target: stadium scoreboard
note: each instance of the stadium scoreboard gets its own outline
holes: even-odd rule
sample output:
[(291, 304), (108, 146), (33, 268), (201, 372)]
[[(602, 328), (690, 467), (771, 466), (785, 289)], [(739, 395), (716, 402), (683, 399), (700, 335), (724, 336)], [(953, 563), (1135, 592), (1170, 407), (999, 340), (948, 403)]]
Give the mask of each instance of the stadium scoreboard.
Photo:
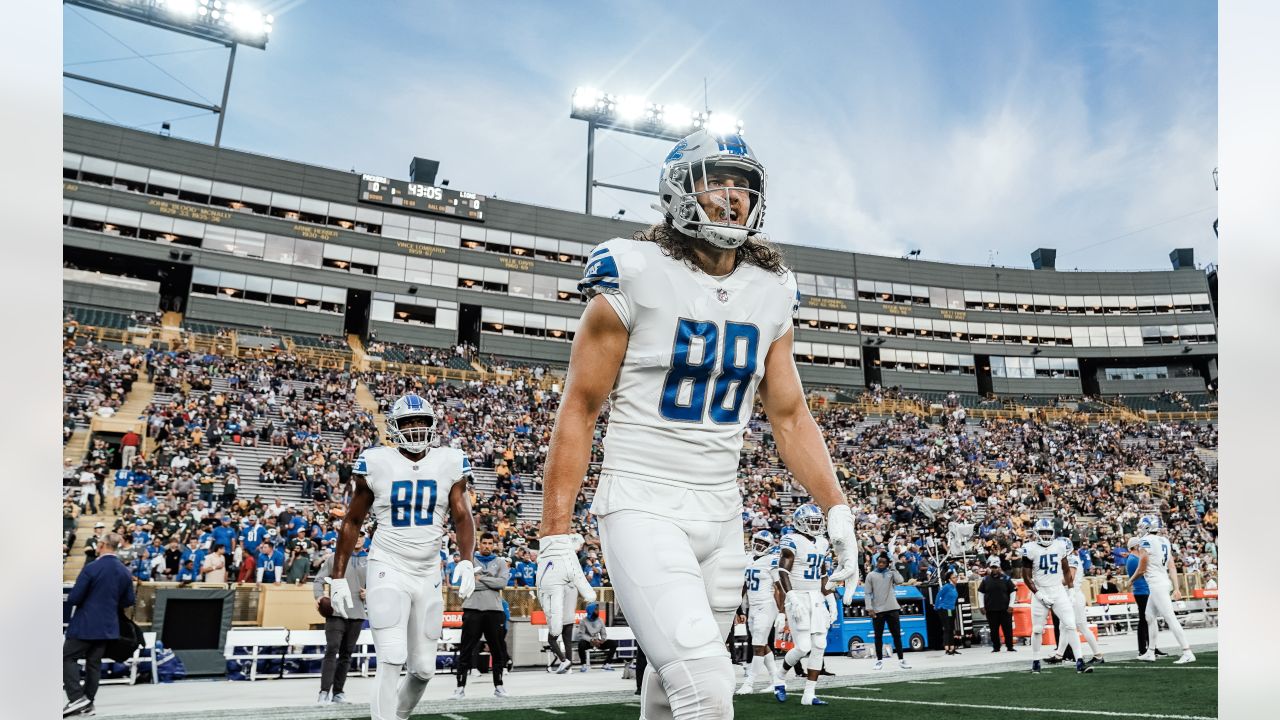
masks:
[(358, 199), (365, 202), (387, 205), (428, 213), (448, 215), (478, 221), (484, 221), (485, 196), (427, 184), (395, 180), (363, 173), (360, 180)]

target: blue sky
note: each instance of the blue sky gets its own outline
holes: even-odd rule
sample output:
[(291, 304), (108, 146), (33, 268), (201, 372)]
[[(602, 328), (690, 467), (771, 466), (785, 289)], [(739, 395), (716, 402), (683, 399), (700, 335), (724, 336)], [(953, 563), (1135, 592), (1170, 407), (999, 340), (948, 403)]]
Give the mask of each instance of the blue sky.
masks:
[[(736, 113), (770, 174), (767, 229), (778, 241), (893, 255), (920, 248), (926, 260), (1026, 266), (1035, 247), (1057, 247), (1061, 269), (1165, 269), (1170, 248), (1193, 247), (1200, 263), (1216, 262), (1216, 199), (1210, 172), (1217, 163), (1217, 6), (1208, 2), (858, 2), (837, 7), (745, 1), (727, 4), (632, 2), (359, 2), (278, 0), (260, 4), (278, 18), (268, 50), (239, 49), (223, 138), (224, 146), (332, 167), (404, 178), (413, 155), (438, 159), (451, 187), (552, 207), (582, 210), (586, 125), (568, 117), (571, 93), (578, 84), (701, 108), (705, 94), (711, 108)], [(64, 62), (71, 71), (216, 103), (221, 92), (226, 50), (64, 5)], [(211, 143), (216, 120), (191, 109), (64, 80), (65, 111), (154, 130), (170, 118), (176, 135)], [(623, 185), (653, 186), (667, 143), (606, 132), (597, 138), (597, 179)], [(596, 213), (627, 209), (627, 219), (656, 220), (649, 197), (598, 189)]]

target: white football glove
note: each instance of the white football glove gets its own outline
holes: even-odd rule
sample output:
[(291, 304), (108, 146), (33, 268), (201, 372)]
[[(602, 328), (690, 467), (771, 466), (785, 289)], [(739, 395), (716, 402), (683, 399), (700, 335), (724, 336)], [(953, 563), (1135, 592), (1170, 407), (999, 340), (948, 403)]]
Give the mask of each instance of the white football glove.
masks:
[(829, 578), (832, 583), (845, 582), (847, 587), (851, 584), (856, 586), (858, 580), (857, 547), (852, 514), (848, 504), (835, 505), (828, 511), (827, 522), (827, 533), (833, 549), (840, 560), (839, 565)]
[(793, 631), (798, 627), (807, 627), (811, 616), (810, 599), (808, 594), (793, 589), (786, 593), (784, 601), (785, 610)]
[(596, 593), (585, 577), (577, 557), (574, 536), (561, 534), (544, 537), (540, 542), (536, 580), (536, 584), (540, 592), (545, 591), (549, 593), (565, 586), (574, 586), (582, 598), (589, 602), (595, 601)]
[(345, 618), (349, 617), (349, 611), (354, 608), (354, 604), (349, 585), (345, 578), (334, 579), (330, 577), (326, 577), (323, 582), (328, 586), (332, 609), (337, 616)]
[(779, 634), (783, 633), (786, 627), (786, 617), (783, 612), (779, 612), (776, 616), (774, 624), (775, 631)]
[(469, 560), (461, 560), (455, 566), (451, 581), (459, 586), (458, 591), (459, 597), (464, 600), (468, 598), (474, 591), (476, 586), (475, 573), (475, 569), (473, 563)]

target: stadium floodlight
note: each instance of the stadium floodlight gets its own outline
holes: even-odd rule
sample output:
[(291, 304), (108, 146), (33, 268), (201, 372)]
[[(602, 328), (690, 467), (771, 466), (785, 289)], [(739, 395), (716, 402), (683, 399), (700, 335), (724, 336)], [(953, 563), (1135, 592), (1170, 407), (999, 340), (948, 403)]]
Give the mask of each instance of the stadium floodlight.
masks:
[(580, 87), (575, 90), (573, 98), (573, 104), (575, 109), (584, 110), (594, 110), (602, 100), (602, 95), (597, 89), (586, 87)]
[(716, 134), (727, 134), (742, 131), (742, 123), (734, 116), (723, 113), (715, 112), (710, 114), (705, 121), (707, 130)]
[(742, 131), (743, 122), (731, 114), (710, 111), (694, 112), (680, 104), (665, 105), (651, 102), (642, 96), (610, 94), (589, 86), (578, 86), (572, 96), (571, 118), (586, 121), (588, 125), (587, 150), (587, 171), (585, 213), (591, 214), (593, 189), (599, 187), (653, 195), (657, 192), (599, 182), (594, 179), (594, 136), (596, 130), (612, 130), (655, 139), (677, 142), (694, 130), (705, 128), (715, 133), (726, 134)]
[(689, 108), (681, 105), (672, 105), (661, 107), (661, 119), (663, 124), (667, 129), (675, 131), (683, 131), (688, 129), (692, 126), (693, 120), (693, 115)]
[(99, 85), (210, 111), (219, 116), (213, 146), (219, 147), (237, 46), (242, 44), (264, 50), (272, 32), (275, 18), (245, 3), (216, 0), (64, 0), (64, 3), (223, 45), (230, 50), (222, 99), (220, 105), (212, 105), (63, 71), (65, 78)]
[(645, 116), (648, 105), (643, 97), (632, 95), (620, 97), (616, 103), (616, 114), (619, 120), (626, 123), (634, 123)]
[(203, 7), (195, 0), (160, 0), (157, 4), (161, 6), (170, 14), (183, 18), (192, 18), (198, 15), (203, 15), (207, 14), (207, 7)]

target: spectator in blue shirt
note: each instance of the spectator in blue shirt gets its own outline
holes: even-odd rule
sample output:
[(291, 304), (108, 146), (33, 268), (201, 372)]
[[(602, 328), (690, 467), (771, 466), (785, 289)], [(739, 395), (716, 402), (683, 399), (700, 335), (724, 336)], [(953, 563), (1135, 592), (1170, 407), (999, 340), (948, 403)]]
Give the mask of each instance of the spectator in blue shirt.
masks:
[(234, 527), (232, 527), (230, 515), (224, 513), (218, 526), (214, 527), (212, 531), (213, 543), (221, 545), (226, 548), (229, 554), (234, 551), (237, 534)]
[(1091, 570), (1093, 566), (1090, 554), (1086, 547), (1081, 547), (1077, 552), (1078, 556), (1080, 559), (1082, 571), (1087, 575)]
[(192, 538), (188, 542), (186, 546), (182, 551), (181, 562), (184, 566), (189, 561), (197, 568), (201, 567), (207, 552), (198, 546), (196, 539)]
[(267, 583), (277, 583), (281, 581), (284, 568), (285, 558), (283, 550), (273, 545), (272, 541), (263, 541), (257, 556), (257, 580), (258, 584)]
[(259, 544), (267, 537), (267, 528), (259, 524), (257, 517), (251, 515), (249, 519), (249, 524), (241, 531), (242, 544), (246, 553), (257, 554)]
[(943, 638), (946, 654), (951, 655), (959, 654), (957, 649), (958, 637), (956, 623), (956, 612), (958, 593), (956, 584), (959, 579), (958, 573), (948, 572), (944, 577), (944, 581), (934, 601), (934, 605), (943, 626)]
[(290, 521), (288, 529), (288, 537), (292, 538), (297, 536), (301, 532), (305, 530), (307, 525), (307, 521), (299, 515), (295, 514)]
[(180, 583), (184, 583), (195, 582), (198, 578), (198, 574), (191, 559), (183, 560), (183, 564), (177, 575), (176, 580)]
[(526, 559), (521, 565), (519, 569), (522, 584), (527, 587), (534, 587), (536, 584), (537, 563), (528, 559), (528, 555), (525, 555)]
[(134, 545), (140, 548), (148, 546), (151, 542), (152, 537), (150, 532), (145, 529), (147, 523), (142, 519), (135, 520), (135, 530), (132, 539)]
[(111, 497), (113, 510), (118, 513), (123, 507), (125, 495), (132, 478), (132, 472), (127, 468), (121, 468), (115, 472)]

